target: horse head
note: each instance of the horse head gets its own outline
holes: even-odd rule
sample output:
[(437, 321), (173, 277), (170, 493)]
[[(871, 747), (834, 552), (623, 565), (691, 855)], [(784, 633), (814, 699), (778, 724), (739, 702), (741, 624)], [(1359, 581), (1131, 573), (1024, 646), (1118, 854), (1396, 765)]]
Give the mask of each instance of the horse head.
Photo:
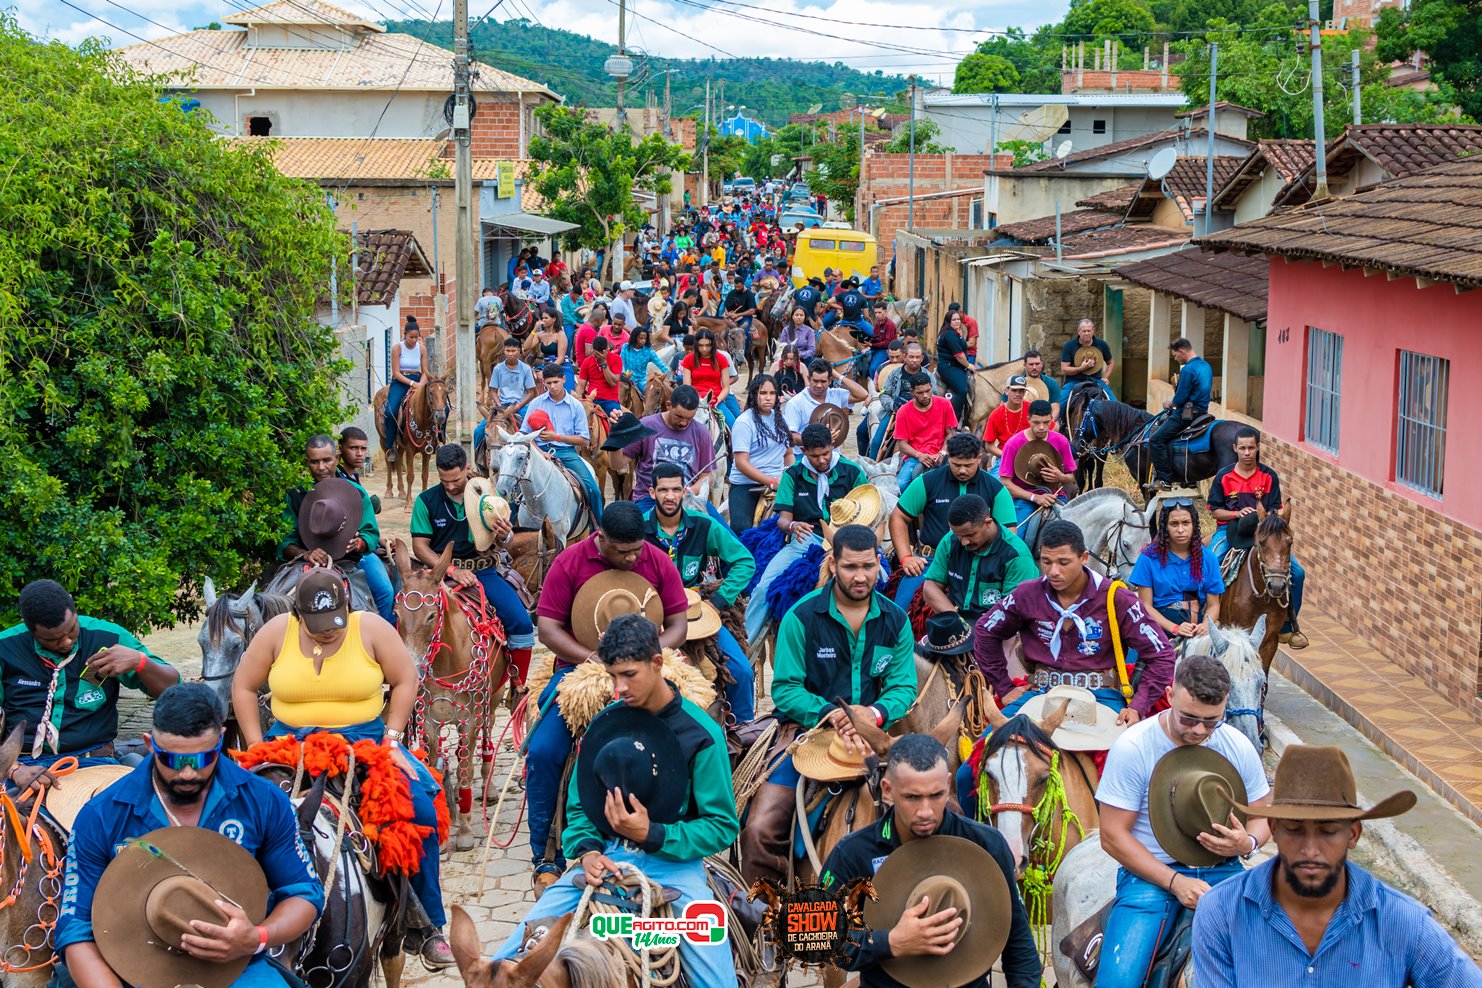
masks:
[(449, 942), (460, 975), (466, 988), (533, 988), (537, 985), (568, 987), (571, 983), (559, 966), (554, 964), (574, 915), (569, 913), (551, 920), (549, 926), (539, 928), (539, 935), (528, 940), (523, 956), (515, 961), (485, 959), (485, 952), (474, 921), (459, 905), (452, 905)]
[(435, 377), (428, 380), (425, 391), (429, 409), (440, 442), (446, 436), (447, 423), (451, 407), (448, 384), (445, 377)]
[(1230, 676), (1230, 691), (1226, 703), (1226, 721), (1247, 737), (1258, 752), (1262, 750), (1263, 711), (1267, 682), (1259, 652), (1267, 627), (1267, 617), (1263, 612), (1252, 629), (1233, 629), (1209, 622), (1207, 635), (1190, 639), (1184, 647), (1180, 660), (1196, 655), (1210, 656), (1221, 662)]
[(1279, 513), (1271, 512), (1264, 515), (1257, 528), (1254, 547), (1251, 551), (1257, 561), (1269, 595), (1279, 597), (1285, 595), (1289, 589), (1291, 573), (1291, 558), (1293, 539), (1291, 527)]
[(398, 539), (391, 539), (389, 551), (402, 579), (402, 591), (396, 596), (395, 609), (398, 631), (410, 654), (420, 666), (425, 660), (437, 633), (444, 604), (442, 586), (442, 580), (452, 562), (453, 545), (449, 544), (441, 555), (437, 564), (431, 568), (414, 568), (410, 550)]
[(290, 609), (291, 600), (282, 594), (257, 593), (255, 583), (240, 595), (218, 594), (212, 582), (208, 577), (202, 590), (207, 604), (202, 627), (198, 635), (198, 644), (202, 652), (201, 681), (209, 684), (227, 710), (231, 709), (231, 688), (234, 674), (251, 639), (267, 620)]
[(1006, 719), (992, 701), (986, 706), (992, 728), (983, 752), (982, 773), (988, 779), (991, 801), (986, 811), (1003, 835), (1016, 862), (1018, 877), (1023, 877), (1033, 850), (1034, 812), (1045, 793), (1052, 771), (1052, 756), (1059, 751), (1052, 739), (1053, 732), (1061, 725), (1068, 707), (1068, 700), (1047, 707), (1045, 718), (1037, 723), (1021, 713)]
[[(21, 752), (23, 738), (26, 724), (20, 721), (0, 745), (0, 777), (7, 776), (15, 764)], [(4, 727), (3, 716), (0, 716), (0, 730)]]
[(511, 499), (517, 484), (530, 481), (533, 434), (509, 433), (502, 429), (495, 429), (494, 434), (499, 438), (499, 445), (490, 448), (491, 467), (496, 476), (495, 493), (507, 500)]

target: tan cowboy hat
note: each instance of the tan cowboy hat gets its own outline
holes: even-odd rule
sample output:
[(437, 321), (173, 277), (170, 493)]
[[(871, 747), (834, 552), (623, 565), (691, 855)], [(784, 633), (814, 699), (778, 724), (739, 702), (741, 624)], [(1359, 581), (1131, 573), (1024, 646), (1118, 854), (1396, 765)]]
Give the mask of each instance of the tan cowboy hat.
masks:
[(753, 525), (759, 525), (768, 512), (771, 511), (775, 503), (776, 490), (768, 490), (758, 501), (754, 512)]
[(301, 544), (309, 551), (321, 549), (337, 560), (347, 555), (349, 542), (357, 537), (362, 515), (364, 494), (361, 489), (349, 481), (338, 477), (329, 477), (317, 482), (305, 496), (298, 511), (297, 529)]
[(1325, 821), (1349, 821), (1392, 817), (1406, 812), (1416, 805), (1417, 797), (1413, 791), (1403, 790), (1392, 794), (1366, 810), (1358, 805), (1355, 780), (1346, 755), (1341, 748), (1334, 746), (1290, 745), (1276, 767), (1271, 803), (1264, 806), (1251, 806), (1236, 802), (1235, 809), (1253, 816), (1273, 819)]
[(647, 310), (651, 318), (662, 320), (670, 308), (667, 300), (660, 296), (655, 296), (648, 301), (647, 306)]
[(477, 551), (482, 552), (492, 547), (495, 535), (492, 526), (496, 521), (509, 522), (511, 513), (508, 502), (494, 492), (493, 484), (487, 477), (472, 477), (467, 482), (463, 496), (464, 508), (471, 538)]
[(706, 639), (716, 635), (722, 626), (722, 618), (714, 605), (702, 598), (698, 591), (691, 589), (686, 589), (687, 606), (687, 622), (686, 641)]
[(1117, 723), (1117, 714), (1105, 705), (1099, 703), (1091, 690), (1073, 685), (1060, 685), (1030, 699), (1020, 708), (1020, 712), (1036, 722), (1043, 721), (1047, 710), (1062, 701), (1069, 701), (1062, 724), (1053, 732), (1052, 739), (1059, 748), (1074, 751), (1097, 751), (1109, 749), (1113, 741), (1125, 731), (1126, 727)]
[(1059, 452), (1047, 440), (1031, 439), (1022, 445), (1015, 455), (1014, 470), (1016, 476), (1037, 486), (1045, 486), (1038, 470), (1031, 474), (1031, 462), (1034, 457), (1041, 455), (1049, 456), (1054, 464), (1061, 465), (1062, 461)]
[(240, 977), (251, 957), (244, 956), (229, 962), (201, 961), (180, 950), (180, 936), (195, 932), (190, 924), (193, 919), (224, 926), (229, 919), (214, 903), (219, 899), (233, 902), (245, 912), (250, 923), (261, 924), (267, 915), (268, 887), (262, 870), (255, 858), (235, 842), (214, 831), (198, 827), (162, 827), (126, 844), (108, 865), (97, 884), (93, 901), (93, 934), (104, 960), (126, 984), (155, 986), (192, 985), (202, 988), (226, 988)]
[(770, 292), (776, 289), (779, 283), (777, 279), (772, 277), (764, 277), (756, 282), (755, 288), (763, 292)]
[(836, 528), (851, 524), (857, 524), (872, 528), (878, 524), (884, 515), (882, 497), (878, 488), (868, 483), (851, 489), (845, 496), (832, 502), (829, 509), (831, 526)]
[(886, 974), (909, 988), (937, 988), (974, 983), (991, 969), (1007, 943), (1012, 917), (1012, 900), (1007, 879), (992, 855), (977, 843), (963, 838), (939, 834), (907, 841), (891, 852), (877, 870), (872, 883), (879, 898), (865, 903), (865, 921), (871, 929), (888, 930), (897, 924), (906, 909), (928, 898), (927, 916), (947, 908), (955, 908), (963, 921), (957, 932), (955, 944), (947, 954), (892, 957), (881, 963)]
[(834, 729), (827, 728), (811, 735), (796, 748), (793, 754), (794, 767), (803, 777), (822, 782), (841, 781), (861, 778), (868, 772), (864, 754), (850, 749)]
[(1105, 368), (1105, 358), (1099, 349), (1093, 344), (1078, 348), (1071, 363), (1078, 367), (1086, 359), (1091, 357), (1094, 361), (1094, 366), (1085, 373), (1098, 374)]
[(1149, 785), (1148, 810), (1152, 831), (1162, 849), (1176, 861), (1189, 867), (1210, 867), (1225, 860), (1199, 843), (1197, 836), (1202, 833), (1213, 833), (1213, 824), (1227, 825), (1232, 808), (1243, 824), (1247, 814), (1237, 807), (1247, 801), (1247, 791), (1243, 780), (1233, 764), (1220, 753), (1204, 745), (1180, 745), (1161, 757), (1154, 768)]
[(133, 771), (130, 767), (119, 765), (100, 765), (79, 769), (66, 776), (63, 780), (45, 790), (45, 809), (69, 832), (83, 806), (95, 796), (105, 790), (115, 782)]
[(613, 619), (623, 614), (642, 613), (656, 625), (662, 627), (664, 619), (664, 610), (658, 591), (637, 573), (620, 570), (606, 570), (589, 579), (577, 592), (573, 601), (571, 623), (573, 635), (585, 648), (595, 649), (602, 634)]
[(1025, 383), (1028, 393), (1027, 401), (1040, 400), (1049, 400), (1049, 389), (1043, 377), (1032, 377), (1025, 375)]
[(849, 431), (849, 414), (847, 410), (833, 403), (826, 402), (819, 405), (810, 415), (809, 424), (823, 423), (828, 426), (833, 437), (835, 448), (842, 446)]

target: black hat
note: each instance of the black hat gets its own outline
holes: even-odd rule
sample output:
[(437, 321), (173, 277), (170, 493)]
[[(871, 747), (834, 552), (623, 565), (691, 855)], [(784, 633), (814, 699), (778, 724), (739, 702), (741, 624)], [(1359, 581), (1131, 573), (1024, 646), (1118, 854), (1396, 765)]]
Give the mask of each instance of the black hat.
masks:
[(1259, 512), (1251, 512), (1235, 518), (1228, 523), (1228, 546), (1233, 549), (1249, 549), (1254, 545), (1255, 535), (1260, 521)]
[(972, 628), (956, 611), (930, 615), (925, 622), (925, 635), (918, 641), (917, 652), (925, 656), (947, 656), (963, 654), (973, 649)]
[(656, 431), (642, 424), (641, 420), (630, 412), (625, 412), (616, 424), (611, 429), (608, 437), (601, 447), (604, 451), (619, 450), (656, 433)]
[(687, 793), (688, 764), (676, 735), (664, 721), (648, 711), (617, 702), (601, 711), (590, 723), (580, 743), (575, 769), (580, 803), (587, 816), (602, 833), (612, 835), (604, 810), (607, 791), (615, 787), (644, 805), (651, 821), (666, 824), (677, 821)]

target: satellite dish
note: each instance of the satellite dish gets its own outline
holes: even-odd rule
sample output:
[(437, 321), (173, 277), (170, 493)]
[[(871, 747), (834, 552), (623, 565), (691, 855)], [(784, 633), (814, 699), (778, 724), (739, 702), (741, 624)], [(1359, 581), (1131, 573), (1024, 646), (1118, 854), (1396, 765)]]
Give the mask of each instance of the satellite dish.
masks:
[(1158, 151), (1148, 162), (1148, 178), (1154, 180), (1160, 180), (1168, 175), (1176, 163), (1177, 159), (1177, 150), (1173, 147), (1167, 147)]
[(1071, 153), (1073, 145), (1071, 140), (1067, 139), (1057, 146), (1055, 150), (1055, 158), (1059, 159), (1063, 159)]
[(1030, 109), (1019, 116), (1016, 121), (1005, 121), (1000, 124), (1005, 131), (1013, 131), (1012, 139), (1029, 140), (1040, 142), (1048, 140), (1058, 133), (1069, 119), (1067, 106), (1063, 104), (1049, 104)]

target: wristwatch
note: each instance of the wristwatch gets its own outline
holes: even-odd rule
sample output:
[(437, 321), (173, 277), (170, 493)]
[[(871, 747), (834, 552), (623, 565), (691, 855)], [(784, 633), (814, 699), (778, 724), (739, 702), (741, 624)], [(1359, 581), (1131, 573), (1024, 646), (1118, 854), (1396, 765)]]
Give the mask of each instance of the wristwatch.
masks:
[(386, 741), (395, 743), (402, 741), (405, 735), (404, 731), (388, 729), (384, 733), (384, 737)]
[(1247, 834), (1251, 841), (1251, 847), (1250, 851), (1240, 856), (1242, 860), (1250, 860), (1256, 854), (1259, 849), (1260, 845), (1253, 834)]

